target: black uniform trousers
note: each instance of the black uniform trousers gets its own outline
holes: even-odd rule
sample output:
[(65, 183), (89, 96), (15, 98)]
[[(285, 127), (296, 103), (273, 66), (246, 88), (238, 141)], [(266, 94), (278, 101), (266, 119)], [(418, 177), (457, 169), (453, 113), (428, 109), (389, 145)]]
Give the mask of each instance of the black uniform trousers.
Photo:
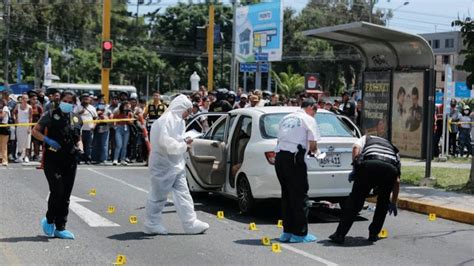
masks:
[(77, 163), (75, 157), (72, 155), (66, 155), (62, 157), (50, 154), (50, 151), (47, 151), (44, 160), (44, 170), (48, 183), (50, 191), (46, 216), (48, 223), (55, 223), (57, 230), (64, 230), (67, 220), (70, 197), (73, 187), (75, 179), (77, 167)]
[(390, 195), (393, 189), (394, 182), (398, 175), (398, 171), (396, 167), (390, 163), (378, 160), (368, 160), (362, 162), (356, 174), (356, 178), (353, 185), (352, 190), (345, 204), (339, 225), (336, 232), (337, 235), (345, 236), (350, 229), (357, 215), (361, 210), (364, 204), (366, 198), (372, 188), (376, 188), (377, 192), (377, 202), (373, 220), (369, 227), (369, 232), (371, 235), (380, 233), (384, 223), (390, 201)]
[(308, 232), (308, 217), (309, 209), (307, 204), (308, 198), (307, 192), (309, 188), (307, 174), (307, 167), (305, 163), (297, 163), (295, 159), (295, 155), (296, 154), (284, 151), (279, 151), (276, 156), (275, 167), (278, 179), (280, 183), (282, 192), (282, 196), (281, 200), (282, 204), (283, 232), (290, 233), (299, 236), (306, 236)]

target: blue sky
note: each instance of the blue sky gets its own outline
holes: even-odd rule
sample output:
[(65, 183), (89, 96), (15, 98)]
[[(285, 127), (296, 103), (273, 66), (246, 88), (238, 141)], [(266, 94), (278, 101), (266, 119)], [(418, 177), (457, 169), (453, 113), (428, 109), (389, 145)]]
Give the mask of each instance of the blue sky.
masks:
[[(407, 31), (413, 33), (421, 33), (451, 31), (453, 30), (450, 25), (452, 21), (458, 17), (462, 18), (470, 15), (474, 15), (474, 0), (385, 0), (379, 0), (375, 7), (383, 10), (400, 8), (394, 11), (394, 16), (390, 21), (390, 27), (398, 30)], [(160, 4), (152, 6), (140, 6), (140, 13), (150, 11), (160, 7), (165, 7), (176, 4), (178, 0), (161, 0)], [(284, 0), (284, 6), (290, 6), (297, 10), (301, 10), (309, 0)], [(129, 10), (136, 13), (136, 6), (130, 6)], [(403, 6), (403, 2), (409, 2), (408, 5)], [(227, 3), (230, 1), (226, 0), (223, 2)], [(132, 3), (137, 0), (131, 0)], [(200, 1), (194, 0), (195, 3)], [(147, 3), (149, 0), (145, 0)], [(157, 2), (156, 0), (152, 2)]]

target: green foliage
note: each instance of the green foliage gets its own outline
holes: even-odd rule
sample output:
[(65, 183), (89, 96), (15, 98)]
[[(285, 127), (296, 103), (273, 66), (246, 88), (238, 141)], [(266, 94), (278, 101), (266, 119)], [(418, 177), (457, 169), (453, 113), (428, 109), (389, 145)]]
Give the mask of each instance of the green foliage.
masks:
[(461, 27), (461, 32), (463, 39), (463, 43), (465, 47), (460, 53), (465, 55), (465, 59), (463, 65), (457, 66), (457, 69), (465, 71), (471, 73), (467, 76), (466, 83), (468, 88), (472, 89), (472, 85), (474, 85), (474, 21), (472, 21), (470, 17), (469, 17), (464, 20), (457, 20), (452, 22), (452, 26), (457, 26)]
[(276, 72), (272, 71), (272, 77), (275, 81), (277, 85), (278, 94), (282, 94), (288, 97), (293, 97), (304, 90), (305, 77), (299, 74), (293, 72), (291, 66), (289, 66), (286, 72), (281, 72), (277, 75)]

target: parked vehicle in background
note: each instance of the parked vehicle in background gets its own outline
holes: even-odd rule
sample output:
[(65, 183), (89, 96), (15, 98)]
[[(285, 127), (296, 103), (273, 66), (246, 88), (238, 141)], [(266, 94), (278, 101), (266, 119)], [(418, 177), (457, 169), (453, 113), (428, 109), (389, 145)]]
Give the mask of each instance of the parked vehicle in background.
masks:
[[(81, 95), (87, 93), (91, 95), (98, 96), (102, 94), (102, 89), (101, 84), (84, 84), (62, 83), (54, 83), (50, 85), (52, 86), (47, 87), (46, 92), (47, 96), (51, 91), (56, 90), (62, 91), (67, 90), (71, 90), (77, 95)], [(128, 85), (109, 85), (109, 97), (115, 96), (119, 96), (120, 93), (125, 92), (129, 95), (133, 93), (137, 93), (136, 87)]]

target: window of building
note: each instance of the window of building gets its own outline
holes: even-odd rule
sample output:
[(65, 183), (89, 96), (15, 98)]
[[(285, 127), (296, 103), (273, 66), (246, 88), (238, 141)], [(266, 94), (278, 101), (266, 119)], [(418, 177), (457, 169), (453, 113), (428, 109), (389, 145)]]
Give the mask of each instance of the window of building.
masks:
[(445, 74), (446, 73), (442, 72), (441, 77), (441, 81), (444, 82), (445, 80)]
[(431, 48), (432, 45), (432, 41), (431, 40), (428, 41)]
[(443, 64), (450, 64), (450, 55), (443, 55), (443, 59), (442, 60)]
[(434, 40), (433, 43), (433, 48), (436, 49), (440, 48), (440, 40)]
[(445, 48), (453, 48), (454, 46), (454, 39), (445, 39)]

